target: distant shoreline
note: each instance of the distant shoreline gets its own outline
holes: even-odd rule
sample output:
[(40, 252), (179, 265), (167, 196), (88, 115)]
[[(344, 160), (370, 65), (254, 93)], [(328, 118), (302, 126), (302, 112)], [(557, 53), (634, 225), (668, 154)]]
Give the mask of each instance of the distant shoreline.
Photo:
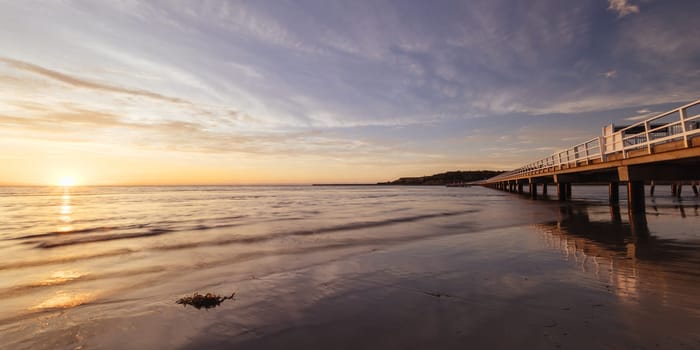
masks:
[(448, 185), (442, 184), (411, 184), (389, 183), (379, 183), (357, 184), (345, 184), (339, 183), (341, 184), (313, 184), (310, 186), (318, 186), (320, 187), (327, 186), (350, 187), (355, 186), (359, 187), (366, 186), (415, 186), (426, 187), (434, 186), (443, 187)]
[(312, 184), (312, 186), (378, 186), (379, 184), (372, 183), (362, 184), (348, 184), (339, 183), (335, 184)]

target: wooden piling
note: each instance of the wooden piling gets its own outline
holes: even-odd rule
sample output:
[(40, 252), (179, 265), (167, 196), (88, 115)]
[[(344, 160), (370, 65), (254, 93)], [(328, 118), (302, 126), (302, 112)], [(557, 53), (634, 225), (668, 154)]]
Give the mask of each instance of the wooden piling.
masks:
[(620, 209), (618, 205), (611, 205), (610, 208), (610, 212), (611, 220), (612, 222), (621, 223), (622, 220), (621, 217)]
[(619, 183), (617, 182), (610, 182), (609, 185), (609, 202), (611, 203), (615, 203), (619, 202)]
[(533, 199), (537, 199), (537, 184), (532, 182), (529, 183), (529, 187), (530, 197)]
[(556, 183), (557, 189), (558, 200), (563, 201), (565, 201), (567, 198), (566, 190), (567, 188), (566, 183)]
[(628, 208), (631, 213), (640, 214), (645, 213), (644, 183), (643, 181), (630, 181), (627, 183), (628, 197)]

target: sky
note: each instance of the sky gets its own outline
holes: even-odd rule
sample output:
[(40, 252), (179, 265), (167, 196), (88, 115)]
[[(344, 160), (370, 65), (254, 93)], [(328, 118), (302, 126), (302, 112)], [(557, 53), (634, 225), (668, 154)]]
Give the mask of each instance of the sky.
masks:
[(700, 98), (700, 28), (697, 24), (698, 0), (616, 0), (324, 1), (69, 1), (0, 1), (0, 184), (55, 185), (67, 176), (84, 185), (114, 185), (367, 183), (452, 170), (510, 169), (599, 135), (604, 124), (626, 124)]

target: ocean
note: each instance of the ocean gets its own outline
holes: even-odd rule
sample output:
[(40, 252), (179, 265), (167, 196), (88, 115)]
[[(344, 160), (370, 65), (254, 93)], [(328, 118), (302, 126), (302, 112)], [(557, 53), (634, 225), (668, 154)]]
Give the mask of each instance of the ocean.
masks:
[[(655, 198), (647, 196), (646, 215), (629, 217), (622, 188), (620, 205), (609, 205), (605, 187), (574, 186), (572, 201), (556, 202), (550, 187), (550, 198), (538, 200), (485, 188), (362, 186), (200, 186), (188, 187), (0, 187), (0, 349), (193, 349), (360, 348), (405, 349), (482, 347), (497, 348), (700, 348), (700, 201), (687, 187), (679, 200), (664, 186), (657, 186)], [(175, 301), (196, 292), (235, 296), (208, 310), (182, 305)]]

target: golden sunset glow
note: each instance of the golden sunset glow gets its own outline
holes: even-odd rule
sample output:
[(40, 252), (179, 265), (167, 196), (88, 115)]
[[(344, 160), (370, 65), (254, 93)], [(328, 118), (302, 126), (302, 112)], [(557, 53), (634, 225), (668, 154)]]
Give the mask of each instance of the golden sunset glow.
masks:
[(77, 182), (76, 181), (75, 177), (71, 176), (62, 176), (58, 182), (58, 185), (64, 187), (70, 187), (75, 186)]
[[(568, 6), (542, 6), (542, 18), (567, 18), (566, 26), (553, 21), (531, 23), (527, 16), (515, 25), (507, 14), (513, 7), (464, 5), (446, 11), (456, 17), (434, 19), (417, 9), (359, 7), (353, 15), (320, 2), (316, 14), (305, 11), (294, 18), (298, 6), (252, 2), (213, 1), (211, 6), (144, 2), (101, 2), (95, 8), (71, 2), (2, 2), (0, 14), (2, 51), (0, 55), (0, 186), (246, 185), (332, 183), (372, 183), (461, 169), (511, 170), (521, 165), (525, 159), (542, 157), (586, 139), (604, 123), (625, 124), (698, 98), (700, 79), (687, 79), (697, 68), (695, 24), (691, 16), (653, 15), (633, 0), (597, 1), (598, 12)], [(315, 20), (337, 16), (362, 18), (364, 22), (332, 20), (322, 25)], [(653, 33), (640, 33), (637, 21), (653, 20)], [(210, 23), (212, 34), (202, 37), (201, 23)], [(403, 18), (388, 31), (386, 18)], [(164, 25), (146, 19), (161, 12)], [(490, 19), (483, 22), (461, 19), (474, 17)], [(595, 22), (583, 14), (601, 15)], [(608, 21), (606, 26), (590, 25), (600, 20)], [(592, 49), (582, 43), (602, 43)], [(641, 92), (638, 86), (655, 86)]]

